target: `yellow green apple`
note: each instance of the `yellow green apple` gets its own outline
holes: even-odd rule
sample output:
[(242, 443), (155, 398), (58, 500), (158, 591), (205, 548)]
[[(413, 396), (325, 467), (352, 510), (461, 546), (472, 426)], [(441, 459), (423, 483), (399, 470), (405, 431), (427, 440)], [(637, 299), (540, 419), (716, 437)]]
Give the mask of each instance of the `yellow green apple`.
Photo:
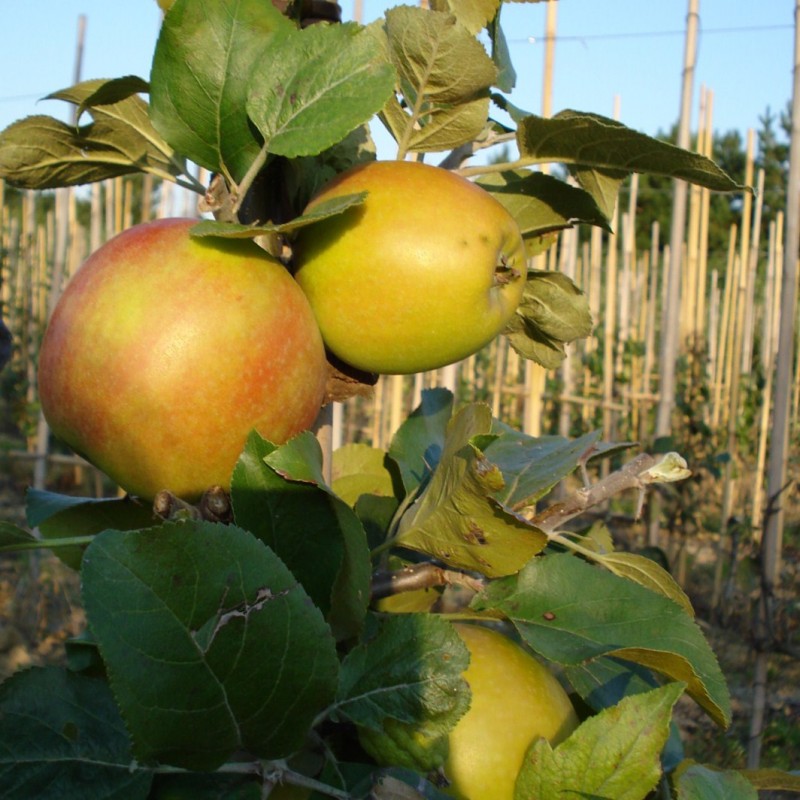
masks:
[(359, 728), (359, 739), (364, 750), (382, 766), (402, 766), (423, 773), (440, 772), (436, 780), (444, 792), (458, 800), (513, 800), (516, 780), (529, 745), (536, 739), (544, 738), (554, 745), (566, 738), (578, 725), (578, 719), (567, 694), (555, 676), (538, 660), (506, 636), (492, 629), (469, 623), (454, 623), (454, 627), (470, 653), (470, 663), (463, 675), (471, 691), (471, 705), (449, 733), (437, 734), (423, 727), (386, 719), (381, 732), (366, 728)]
[(503, 331), (519, 304), (526, 279), (525, 251), (520, 230), (511, 214), (484, 189), (450, 171), (418, 162), (376, 161), (354, 167), (338, 175), (313, 198), (306, 210), (310, 211), (325, 201), (355, 193), (369, 192), (363, 204), (299, 230), (294, 249), (295, 278), (308, 296), (329, 351), (345, 362), (367, 372), (407, 374), (437, 368), (458, 361), (476, 352)]
[(450, 784), (445, 792), (460, 800), (513, 800), (516, 779), (528, 747), (534, 739), (544, 738), (554, 745), (566, 738), (578, 725), (578, 719), (568, 696), (556, 677), (540, 662), (510, 639), (497, 631), (473, 624), (458, 623), (454, 626), (470, 652), (470, 663), (463, 676), (470, 685), (472, 696), (470, 708), (449, 734), (449, 752), (442, 771)]
[(313, 424), (323, 399), (327, 370), (323, 341), (306, 298), (284, 266), (252, 242), (190, 237), (194, 219), (169, 219), (139, 224), (118, 235), (94, 252), (69, 282), (54, 311), (42, 342), (39, 365), (39, 389), (43, 412), (55, 435), (106, 473), (129, 493), (150, 499), (163, 488), (191, 501), (212, 485), (228, 487), (233, 469), (251, 430), (279, 444)]

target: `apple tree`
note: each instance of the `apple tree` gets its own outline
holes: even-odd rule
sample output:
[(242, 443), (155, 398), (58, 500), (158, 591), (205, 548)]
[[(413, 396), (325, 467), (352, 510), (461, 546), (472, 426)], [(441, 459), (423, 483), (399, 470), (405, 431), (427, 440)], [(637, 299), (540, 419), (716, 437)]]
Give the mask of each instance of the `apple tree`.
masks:
[[(723, 728), (731, 722), (731, 703), (725, 679), (683, 592), (664, 569), (642, 556), (616, 550), (610, 532), (580, 521), (586, 511), (624, 490), (641, 496), (651, 484), (684, 479), (689, 471), (680, 455), (637, 454), (620, 470), (554, 503), (541, 503), (562, 480), (626, 446), (601, 441), (596, 431), (574, 439), (527, 436), (495, 418), (482, 403), (457, 405), (450, 391), (433, 388), (397, 430), (387, 450), (351, 443), (330, 454), (310, 430), (279, 443), (250, 431), (225, 485), (210, 487), (197, 504), (164, 491), (147, 500), (135, 495), (99, 500), (31, 490), (27, 498), (27, 528), (0, 524), (0, 551), (49, 548), (79, 573), (88, 629), (67, 644), (66, 665), (23, 670), (0, 686), (0, 780), (5, 798), (338, 798), (473, 798), (477, 790), (455, 781), (449, 765), (463, 755), (457, 736), (487, 685), (513, 696), (521, 684), (499, 665), (480, 679), (471, 672), (481, 658), (457, 632), (465, 622), (490, 629), (549, 674), (542, 717), (552, 715), (557, 691), (570, 697), (564, 738), (536, 731), (518, 755), (504, 737), (524, 721), (480, 717), (470, 747), (502, 742), (494, 769), (512, 774), (498, 800), (567, 797), (644, 798), (665, 790), (680, 798), (754, 798), (759, 787), (798, 787), (791, 774), (726, 772), (685, 760), (672, 713), (684, 694)], [(429, 8), (398, 5), (373, 24), (341, 23), (336, 3), (269, 0), (174, 0), (164, 18), (149, 76), (85, 81), (49, 95), (77, 108), (77, 125), (40, 115), (17, 121), (0, 134), (0, 175), (14, 186), (45, 191), (142, 171), (196, 191), (205, 217), (190, 232), (215, 249), (250, 238), (293, 273), (297, 240), (325, 227), (355, 225), (370, 193), (361, 190), (309, 204), (336, 177), (377, 157), (370, 132), (382, 125), (397, 145), (397, 161), (440, 159), (437, 167), (471, 179), (515, 220), (529, 258), (549, 247), (560, 230), (580, 224), (609, 227), (619, 185), (633, 171), (681, 178), (720, 191), (742, 190), (714, 163), (599, 116), (568, 110), (546, 119), (514, 106), (508, 98), (516, 80), (502, 28), (502, 0), (431, 0)], [(502, 333), (522, 356), (550, 368), (559, 365), (569, 342), (592, 332), (587, 303), (579, 288), (562, 274), (526, 269), (522, 296)], [(327, 370), (330, 403), (367, 390), (378, 377), (331, 356)], [(468, 160), (483, 149), (512, 143), (514, 161), (486, 166)], [(562, 164), (571, 181), (537, 170), (544, 163)], [(191, 163), (210, 172), (209, 185), (199, 185)], [(492, 771), (474, 779), (494, 786)], [(426, 229), (413, 244), (424, 251)]]

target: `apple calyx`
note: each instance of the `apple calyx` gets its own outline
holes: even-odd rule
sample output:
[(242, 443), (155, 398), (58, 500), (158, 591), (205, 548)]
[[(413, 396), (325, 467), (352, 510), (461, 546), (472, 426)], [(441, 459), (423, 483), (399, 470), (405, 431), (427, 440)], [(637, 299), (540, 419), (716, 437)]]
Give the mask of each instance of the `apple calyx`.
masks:
[(522, 276), (519, 270), (514, 267), (509, 265), (506, 255), (500, 254), (497, 265), (494, 271), (494, 284), (497, 286), (503, 286), (508, 285), (522, 278)]

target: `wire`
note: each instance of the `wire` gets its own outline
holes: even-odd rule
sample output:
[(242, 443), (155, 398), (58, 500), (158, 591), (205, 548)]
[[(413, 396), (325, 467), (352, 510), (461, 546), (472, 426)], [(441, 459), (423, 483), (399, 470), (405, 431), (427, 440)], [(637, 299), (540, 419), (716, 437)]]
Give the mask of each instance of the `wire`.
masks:
[[(521, 39), (509, 39), (508, 44), (533, 43), (547, 40), (551, 38), (556, 41), (571, 41), (606, 40), (628, 38), (651, 38), (671, 36), (685, 36), (685, 29), (680, 30), (627, 32), (614, 33), (577, 35), (533, 36)], [(776, 24), (770, 25), (700, 29), (701, 34), (723, 34), (794, 29), (794, 24)]]

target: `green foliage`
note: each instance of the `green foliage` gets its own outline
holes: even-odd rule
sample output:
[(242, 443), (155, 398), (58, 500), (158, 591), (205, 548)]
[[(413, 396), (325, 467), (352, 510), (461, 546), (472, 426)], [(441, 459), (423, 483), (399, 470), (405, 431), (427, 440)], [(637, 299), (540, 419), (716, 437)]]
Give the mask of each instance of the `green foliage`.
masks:
[[(0, 774), (8, 797), (85, 798), (156, 798), (265, 797), (276, 781), (313, 788), (317, 796), (366, 797), (374, 787), (401, 786), (440, 799), (439, 749), (429, 761), (416, 757), (383, 768), (358, 741), (358, 728), (408, 748), (445, 738), (469, 705), (468, 654), (450, 621), (465, 617), (501, 628), (563, 671), (582, 701), (584, 723), (558, 747), (534, 741), (519, 777), (518, 798), (562, 792), (630, 799), (645, 796), (677, 758), (670, 725), (672, 707), (684, 689), (720, 727), (731, 719), (725, 680), (683, 594), (656, 563), (617, 552), (607, 531), (574, 538), (536, 524), (538, 502), (590, 457), (616, 451), (592, 433), (577, 439), (526, 436), (501, 423), (479, 402), (456, 408), (451, 393), (428, 390), (387, 449), (347, 448), (334, 455), (331, 481), (318, 442), (309, 432), (278, 446), (252, 433), (230, 481), (231, 521), (211, 523), (190, 508), (165, 521), (130, 497), (98, 502), (31, 492), (27, 522), (37, 535), (9, 523), (0, 527), (0, 551), (49, 547), (79, 571), (89, 633), (70, 645), (70, 668), (22, 671), (0, 687)], [(608, 229), (618, 188), (634, 169), (730, 192), (743, 188), (713, 162), (599, 116), (567, 111), (546, 120), (513, 107), (504, 96), (515, 83), (496, 0), (433, 0), (431, 9), (400, 5), (367, 29), (355, 24), (302, 26), (263, 0), (177, 0), (163, 20), (149, 84), (135, 77), (85, 82), (51, 95), (78, 110), (77, 126), (38, 115), (0, 132), (0, 176), (14, 186), (41, 189), (144, 173), (204, 192), (187, 170), (190, 161), (218, 174), (223, 185), (215, 219), (196, 226), (196, 236), (261, 237), (290, 250), (293, 231), (363, 202), (354, 195), (302, 216), (303, 202), (322, 182), (372, 154), (366, 125), (381, 122), (395, 139), (399, 156), (448, 150), (457, 169), (461, 152), (515, 141), (519, 159), (468, 170), (519, 219), (531, 253), (547, 245), (547, 234), (582, 222)], [(509, 338), (522, 355), (553, 368), (569, 343), (592, 329), (585, 296), (559, 273), (532, 272)], [(691, 799), (700, 784), (739, 787), (749, 776), (710, 776), (690, 765), (674, 775), (676, 791)], [(402, 589), (429, 590), (424, 610), (390, 613), (378, 589), (411, 581)], [(579, 186), (531, 169), (549, 162), (568, 167)], [(516, 128), (506, 129), (490, 118), (492, 104), (507, 111)]]
[[(37, 702), (58, 711), (63, 683), (105, 687), (94, 691), (97, 721), (116, 719), (121, 754), (96, 773), (118, 775), (133, 756), (141, 767), (124, 772), (126, 781), (158, 791), (192, 791), (199, 798), (222, 787), (248, 795), (260, 775), (343, 786), (322, 764), (342, 775), (362, 745), (382, 763), (399, 747), (395, 766), (426, 771), (442, 761), (441, 741), (469, 706), (469, 689), (462, 677), (469, 655), (446, 615), (426, 611), (369, 612), (370, 570), (391, 563), (384, 554), (413, 546), (419, 558), (438, 557), (464, 529), (461, 519), (449, 518), (452, 501), (466, 520), (484, 527), (479, 559), (470, 556), (464, 566), (483, 585), (463, 612), (487, 621), (508, 620), (528, 646), (546, 660), (562, 665), (576, 693), (584, 699), (586, 722), (561, 745), (534, 744), (519, 779), (520, 791), (545, 793), (565, 789), (618, 797), (644, 797), (660, 776), (659, 756), (670, 741), (670, 709), (685, 688), (720, 726), (730, 719), (728, 694), (719, 667), (685, 603), (664, 581), (664, 571), (614, 552), (611, 537), (596, 535), (604, 550), (543, 533), (524, 521), (524, 511), (578, 465), (596, 439), (529, 438), (492, 419), (484, 405), (472, 404), (456, 410), (450, 393), (431, 389), (396, 435), (390, 451), (348, 446), (338, 456), (340, 481), (368, 465), (366, 479), (345, 482), (347, 502), (324, 482), (318, 442), (306, 434), (279, 448), (253, 435), (242, 454), (231, 485), (235, 522), (224, 525), (185, 518), (131, 530), (102, 528), (125, 521), (123, 500), (93, 502), (45, 493), (30, 494), (28, 517), (40, 527), (55, 519), (54, 538), (35, 544), (59, 549), (68, 531), (81, 528), (85, 550), (80, 565), (84, 603), (92, 636), (72, 648), (72, 667), (99, 678), (52, 669), (47, 685), (36, 689)], [(60, 738), (40, 741), (38, 758), (23, 767), (15, 750), (4, 767), (14, 779), (62, 760)], [(4, 684), (1, 706), (24, 708), (34, 692), (20, 676)], [(391, 501), (390, 515), (371, 515), (372, 536), (382, 540), (369, 558), (367, 530), (358, 511), (371, 501)], [(29, 547), (34, 541), (22, 528), (4, 527), (2, 549)], [(490, 484), (465, 481), (464, 465), (477, 465)], [(83, 789), (66, 774), (62, 797), (78, 797)], [(246, 781), (234, 771), (254, 758), (262, 762)], [(438, 797), (435, 788), (416, 775), (426, 797)], [(505, 537), (512, 515), (518, 527), (513, 542)], [(170, 776), (171, 766), (191, 770), (182, 779)], [(51, 724), (36, 710), (28, 725)], [(417, 532), (436, 516), (426, 539)], [(608, 759), (591, 757), (601, 742)], [(461, 557), (450, 556), (451, 567), (462, 570)], [(286, 757), (306, 765), (296, 773)]]

